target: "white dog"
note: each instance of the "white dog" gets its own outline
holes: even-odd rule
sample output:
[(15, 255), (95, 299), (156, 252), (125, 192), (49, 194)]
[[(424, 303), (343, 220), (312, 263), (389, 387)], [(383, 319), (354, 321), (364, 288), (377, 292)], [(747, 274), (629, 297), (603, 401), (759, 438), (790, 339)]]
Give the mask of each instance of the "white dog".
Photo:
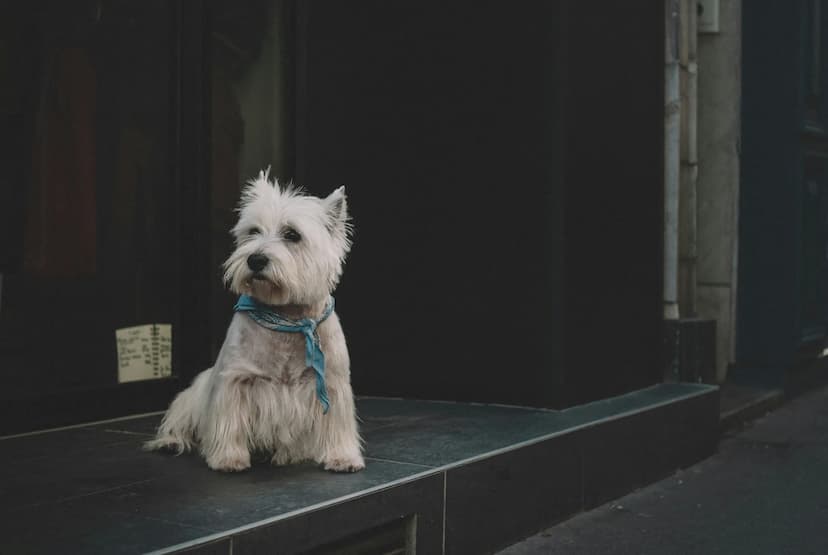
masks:
[(224, 342), (214, 366), (198, 375), (190, 386), (176, 397), (162, 420), (155, 439), (145, 444), (148, 449), (171, 449), (181, 453), (197, 446), (211, 469), (236, 472), (250, 467), (251, 451), (272, 453), (272, 463), (279, 466), (313, 459), (330, 471), (353, 472), (364, 468), (350, 378), (349, 355), (331, 295), (341, 275), (344, 259), (350, 248), (350, 226), (343, 186), (322, 200), (290, 187), (283, 188), (268, 179), (268, 172), (263, 172), (243, 190), (237, 225), (233, 229), (237, 248), (225, 263), (225, 281), (240, 298)]

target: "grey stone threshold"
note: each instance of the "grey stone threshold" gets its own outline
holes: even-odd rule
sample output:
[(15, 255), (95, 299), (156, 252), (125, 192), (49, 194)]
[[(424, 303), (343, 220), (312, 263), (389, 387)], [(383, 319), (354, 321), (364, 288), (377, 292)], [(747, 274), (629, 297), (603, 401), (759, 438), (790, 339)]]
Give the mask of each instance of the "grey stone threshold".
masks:
[(12, 552), (41, 553), (282, 553), (321, 552), (352, 536), (374, 542), (400, 534), (400, 540), (418, 553), (476, 553), (493, 551), (578, 512), (597, 505), (711, 455), (717, 446), (719, 421), (718, 388), (698, 384), (661, 384), (617, 397), (559, 411), (476, 404), (366, 398), (357, 401), (366, 443), (367, 469), (354, 475), (330, 474), (309, 464), (277, 469), (262, 461), (245, 473), (224, 474), (211, 471), (194, 454), (177, 457), (140, 451), (140, 443), (151, 435), (161, 416), (156, 414), (0, 439), (0, 454), (4, 478), (0, 489), (3, 544)]

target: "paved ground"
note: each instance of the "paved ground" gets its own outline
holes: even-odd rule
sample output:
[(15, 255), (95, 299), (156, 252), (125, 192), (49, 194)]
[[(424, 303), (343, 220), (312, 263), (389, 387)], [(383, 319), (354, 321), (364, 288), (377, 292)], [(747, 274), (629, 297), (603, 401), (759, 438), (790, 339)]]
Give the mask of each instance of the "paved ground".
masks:
[(786, 404), (740, 431), (723, 438), (717, 455), (669, 478), (591, 511), (582, 514), (502, 551), (498, 555), (556, 554), (643, 555), (739, 555), (828, 554), (828, 388), (823, 388)]

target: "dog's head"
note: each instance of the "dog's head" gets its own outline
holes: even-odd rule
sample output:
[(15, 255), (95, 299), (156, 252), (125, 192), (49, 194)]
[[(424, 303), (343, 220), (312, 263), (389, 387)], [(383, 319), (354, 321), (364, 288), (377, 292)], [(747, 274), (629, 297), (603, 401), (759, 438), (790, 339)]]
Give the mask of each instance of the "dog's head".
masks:
[(239, 219), (232, 231), (237, 247), (224, 264), (224, 280), (235, 294), (247, 294), (264, 303), (275, 305), (293, 304), (306, 305), (319, 302), (332, 292), (340, 278), (345, 257), (351, 246), (351, 230), (344, 187), (340, 187), (324, 199), (306, 195), (299, 189), (291, 186), (282, 188), (276, 181), (270, 182), (266, 170), (250, 181), (243, 191), (239, 209)]

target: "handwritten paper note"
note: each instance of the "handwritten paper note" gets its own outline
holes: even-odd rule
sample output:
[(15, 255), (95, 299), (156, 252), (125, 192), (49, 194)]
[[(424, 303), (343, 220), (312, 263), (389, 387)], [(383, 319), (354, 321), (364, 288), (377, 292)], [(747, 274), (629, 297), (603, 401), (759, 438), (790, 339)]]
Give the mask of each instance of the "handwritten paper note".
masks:
[(118, 377), (119, 383), (142, 380), (163, 378), (171, 376), (172, 370), (172, 328), (171, 324), (148, 324), (126, 328), (117, 329), (115, 333), (116, 337), (118, 360)]

